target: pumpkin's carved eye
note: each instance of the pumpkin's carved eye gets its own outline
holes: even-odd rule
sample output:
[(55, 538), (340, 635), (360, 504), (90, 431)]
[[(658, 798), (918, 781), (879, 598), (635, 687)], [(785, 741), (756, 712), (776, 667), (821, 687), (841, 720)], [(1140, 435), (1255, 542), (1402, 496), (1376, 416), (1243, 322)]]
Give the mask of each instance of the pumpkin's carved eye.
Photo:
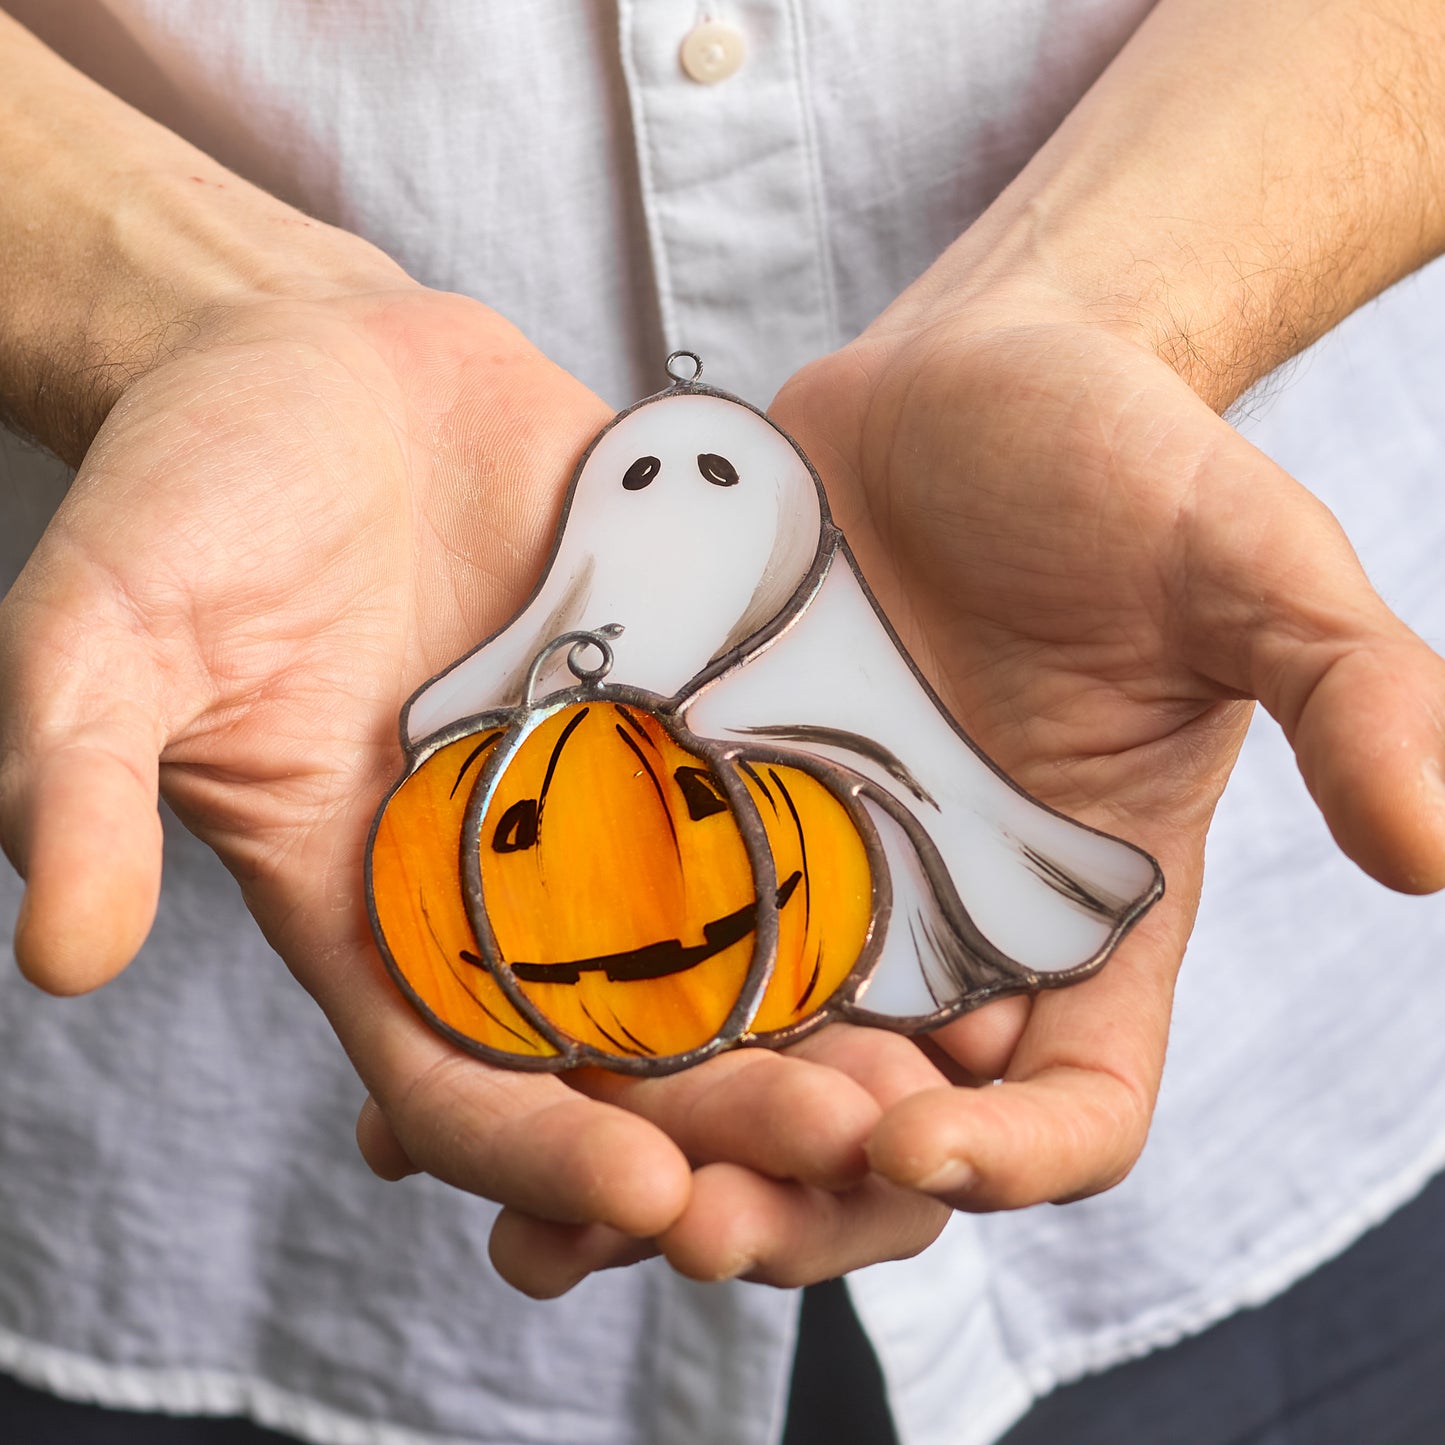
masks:
[(681, 766), (674, 770), (674, 779), (678, 784), (688, 808), (690, 821), (699, 821), (710, 816), (728, 811), (728, 805), (718, 792), (707, 770), (695, 767)]
[(634, 461), (624, 474), (623, 481), (623, 488), (630, 491), (641, 490), (649, 485), (655, 478), (660, 470), (660, 460), (653, 456), (643, 456)]
[(538, 800), (534, 798), (524, 798), (511, 805), (499, 820), (494, 831), (492, 848), (495, 853), (507, 853), (527, 850), (537, 845), (539, 834), (539, 811)]
[(697, 464), (702, 476), (712, 484), (725, 487), (734, 486), (739, 482), (739, 476), (733, 464), (726, 458), (718, 454), (706, 453), (697, 455)]

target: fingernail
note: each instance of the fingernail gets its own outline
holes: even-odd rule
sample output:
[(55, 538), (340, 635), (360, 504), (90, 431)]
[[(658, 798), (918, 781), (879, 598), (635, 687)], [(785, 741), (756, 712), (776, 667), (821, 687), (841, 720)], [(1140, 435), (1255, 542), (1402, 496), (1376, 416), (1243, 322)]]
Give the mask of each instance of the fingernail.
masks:
[(1433, 756), (1426, 756), (1421, 767), (1421, 781), (1426, 797), (1438, 806), (1445, 797), (1445, 771), (1440, 760)]
[(730, 1259), (725, 1267), (716, 1277), (719, 1282), (734, 1279), (752, 1270), (756, 1264), (756, 1260), (746, 1254), (739, 1254)]
[(919, 1181), (914, 1187), (919, 1191), (934, 1194), (951, 1194), (966, 1193), (977, 1183), (978, 1175), (974, 1167), (966, 1160), (954, 1158), (949, 1160), (935, 1171)]
[(23, 894), (16, 914), (12, 938), (12, 951), (15, 963), (22, 975), (32, 982), (36, 981), (31, 970), (33, 955), (32, 944), (34, 940), (30, 937), (31, 897), (28, 887)]

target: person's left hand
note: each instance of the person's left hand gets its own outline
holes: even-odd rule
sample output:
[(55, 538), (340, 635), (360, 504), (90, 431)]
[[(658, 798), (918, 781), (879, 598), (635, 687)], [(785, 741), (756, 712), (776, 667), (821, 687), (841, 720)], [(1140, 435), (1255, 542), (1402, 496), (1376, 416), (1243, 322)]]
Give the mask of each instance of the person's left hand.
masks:
[[(864, 1182), (832, 1193), (719, 1165), (697, 1171), (688, 1209), (651, 1247), (595, 1230), (569, 1234), (509, 1212), (499, 1225), (520, 1287), (544, 1291), (576, 1272), (659, 1250), (684, 1274), (802, 1284), (923, 1247), (954, 1208), (988, 1210), (1067, 1200), (1112, 1187), (1132, 1168), (1147, 1134), (1164, 1057), (1174, 982), (1199, 899), (1205, 832), (1258, 696), (1287, 731), (1312, 791), (1343, 850), (1390, 887), (1423, 892), (1445, 884), (1444, 663), (1383, 606), (1327, 509), (1242, 439), (1143, 346), (1046, 300), (1017, 296), (923, 325), (887, 316), (858, 342), (802, 371), (779, 395), (773, 414), (813, 458), (867, 577), (924, 670), (983, 749), (1045, 803), (1149, 849), (1163, 865), (1168, 891), (1096, 976), (1082, 984), (993, 1004), (920, 1040), (833, 1025), (792, 1050), (862, 1082), (885, 1111), (867, 1146), (872, 1170)], [(736, 1054), (695, 1071), (703, 1101), (708, 1070), (740, 1066)], [(599, 1077), (584, 1088), (622, 1098), (622, 1086)]]
[(869, 1143), (876, 1173), (970, 1210), (1010, 1208), (1089, 1195), (1119, 1182), (1142, 1150), (1162, 1069), (1175, 976), (1192, 926), (1202, 879), (1205, 834), (1258, 698), (1287, 733), (1306, 783), (1341, 849), (1385, 885), (1419, 893), (1445, 886), (1445, 662), (1391, 613), (1370, 584), (1335, 518), (1312, 495), (1238, 435), (1129, 330), (1107, 328), (1050, 292), (1013, 283), (940, 317), (904, 302), (851, 347), (800, 374), (775, 407), (830, 480), (841, 520), (888, 612), (969, 733), (1030, 792), (1068, 815), (1139, 844), (1160, 859), (1168, 890), (1092, 980), (983, 1010), (935, 1033), (927, 1043), (967, 1079), (1001, 1079), (997, 1088), (925, 1089), (892, 1106)]

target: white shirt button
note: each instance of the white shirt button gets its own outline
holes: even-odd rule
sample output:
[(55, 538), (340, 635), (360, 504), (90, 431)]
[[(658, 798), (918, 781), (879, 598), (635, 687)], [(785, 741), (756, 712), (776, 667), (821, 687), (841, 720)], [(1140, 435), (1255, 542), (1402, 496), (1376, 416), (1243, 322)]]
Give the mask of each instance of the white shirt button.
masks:
[(746, 55), (746, 43), (742, 32), (734, 26), (716, 21), (704, 21), (696, 26), (683, 40), (680, 51), (680, 62), (685, 73), (695, 82), (707, 85), (716, 84), (734, 75), (741, 67)]

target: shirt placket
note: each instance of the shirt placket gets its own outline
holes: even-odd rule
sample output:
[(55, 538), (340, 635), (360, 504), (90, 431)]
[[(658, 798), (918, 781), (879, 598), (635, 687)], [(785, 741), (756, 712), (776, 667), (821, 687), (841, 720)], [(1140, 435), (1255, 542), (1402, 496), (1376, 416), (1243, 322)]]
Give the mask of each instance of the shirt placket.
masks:
[(619, 0), (619, 34), (660, 313), (667, 348), (688, 348), (703, 355), (710, 381), (761, 402), (801, 365), (838, 345), (825, 233), (824, 205), (809, 97), (805, 35), (798, 0)]

